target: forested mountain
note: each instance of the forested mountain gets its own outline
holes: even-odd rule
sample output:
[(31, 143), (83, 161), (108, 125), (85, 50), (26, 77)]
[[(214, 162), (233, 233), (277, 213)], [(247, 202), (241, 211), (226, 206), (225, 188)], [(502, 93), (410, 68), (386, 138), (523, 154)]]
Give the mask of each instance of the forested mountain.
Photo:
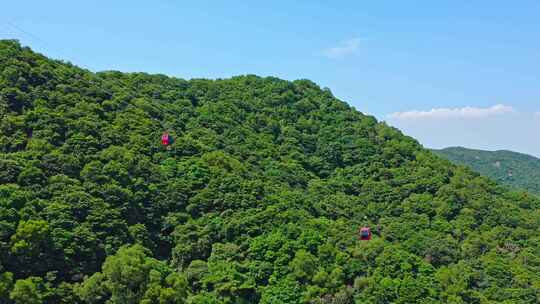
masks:
[[(141, 73), (91, 72), (63, 62), (48, 59), (13, 41), (0, 41), (0, 303), (438, 303), (539, 303), (540, 295), (540, 201), (534, 196), (511, 191), (465, 168), (443, 160), (397, 130), (360, 113), (308, 80), (290, 82), (270, 77), (242, 76), (224, 80), (180, 79)], [(358, 228), (366, 225), (372, 227), (372, 241), (358, 241)], [(165, 130), (174, 137), (169, 150), (160, 144), (160, 137)]]
[(432, 150), (437, 154), (457, 164), (471, 167), (475, 171), (510, 187), (523, 189), (536, 194), (540, 194), (540, 159), (528, 155), (510, 151), (486, 151), (469, 149), (461, 147), (452, 147), (440, 150)]

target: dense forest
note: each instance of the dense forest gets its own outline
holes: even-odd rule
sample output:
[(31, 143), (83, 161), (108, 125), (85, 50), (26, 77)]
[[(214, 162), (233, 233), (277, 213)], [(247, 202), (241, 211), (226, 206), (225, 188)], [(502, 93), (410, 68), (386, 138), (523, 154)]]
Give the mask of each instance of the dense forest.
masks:
[(522, 189), (535, 194), (540, 195), (540, 159), (528, 155), (510, 151), (486, 151), (463, 148), (464, 147), (452, 147), (439, 150), (432, 150), (437, 154), (459, 165), (463, 165), (468, 166), (475, 171), (492, 179), (513, 188)]
[[(464, 167), (453, 165), (393, 128), (355, 110), (309, 80), (286, 81), (270, 77), (244, 76), (215, 80), (196, 79), (186, 80), (142, 73), (92, 72), (64, 62), (49, 59), (12, 40), (0, 43), (0, 303), (274, 303), (540, 303), (540, 202), (537, 197), (508, 189)], [(370, 225), (374, 237), (369, 241), (358, 240), (358, 228)], [(168, 131), (173, 139), (169, 150), (161, 145), (159, 136)]]

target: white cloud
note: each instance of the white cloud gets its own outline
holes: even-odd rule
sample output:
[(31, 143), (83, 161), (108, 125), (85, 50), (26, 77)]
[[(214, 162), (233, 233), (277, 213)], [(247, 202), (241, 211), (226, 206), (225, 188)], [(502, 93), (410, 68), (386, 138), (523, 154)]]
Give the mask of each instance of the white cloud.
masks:
[(323, 52), (324, 55), (330, 58), (338, 58), (347, 56), (355, 53), (359, 50), (360, 44), (360, 39), (358, 38), (354, 38), (342, 42), (338, 46), (326, 49)]
[(417, 110), (402, 112), (398, 112), (388, 115), (389, 119), (407, 120), (426, 119), (437, 119), (460, 118), (470, 119), (477, 118), (483, 118), (491, 116), (514, 112), (513, 107), (500, 104), (498, 104), (491, 107), (485, 108), (472, 107), (470, 106), (459, 108), (438, 108), (427, 111), (417, 111)]
[(424, 146), (432, 148), (442, 148), (452, 146), (461, 146), (485, 150), (511, 150), (529, 154), (540, 157), (540, 141), (538, 137), (540, 130), (540, 113), (524, 112), (509, 106), (497, 105), (492, 107), (480, 108), (469, 107), (454, 109), (436, 109), (429, 111), (413, 111), (393, 114), (388, 116), (388, 123), (420, 141)]

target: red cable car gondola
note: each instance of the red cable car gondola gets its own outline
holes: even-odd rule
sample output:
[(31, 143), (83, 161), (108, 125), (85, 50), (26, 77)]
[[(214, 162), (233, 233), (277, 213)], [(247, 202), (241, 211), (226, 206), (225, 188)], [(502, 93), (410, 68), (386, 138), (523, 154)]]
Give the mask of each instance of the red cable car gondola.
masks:
[(372, 235), (371, 231), (369, 227), (363, 227), (361, 228), (360, 229), (359, 236), (360, 240), (368, 241), (371, 240)]
[(161, 136), (161, 141), (162, 145), (167, 146), (169, 146), (171, 143), (171, 136), (167, 133), (163, 133), (162, 138)]

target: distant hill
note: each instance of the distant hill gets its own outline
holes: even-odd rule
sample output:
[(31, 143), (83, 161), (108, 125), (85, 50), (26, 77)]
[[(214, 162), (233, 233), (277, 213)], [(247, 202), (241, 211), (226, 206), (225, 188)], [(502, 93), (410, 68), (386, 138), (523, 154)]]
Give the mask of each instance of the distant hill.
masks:
[(461, 147), (453, 147), (440, 150), (434, 150), (435, 153), (455, 163), (468, 166), (479, 173), (509, 186), (526, 190), (532, 193), (540, 194), (540, 159), (529, 155), (510, 151), (486, 151), (469, 149)]

